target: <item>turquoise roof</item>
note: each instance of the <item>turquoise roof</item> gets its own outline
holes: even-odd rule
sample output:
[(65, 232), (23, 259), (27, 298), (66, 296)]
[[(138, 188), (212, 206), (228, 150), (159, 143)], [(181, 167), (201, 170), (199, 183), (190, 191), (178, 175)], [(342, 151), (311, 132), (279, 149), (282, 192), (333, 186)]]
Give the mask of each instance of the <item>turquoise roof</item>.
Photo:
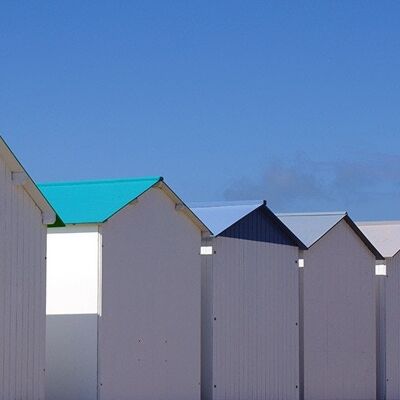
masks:
[(77, 224), (100, 223), (104, 222), (124, 207), (163, 179), (162, 177), (148, 177), (144, 178), (92, 181), (66, 182), (39, 184), (39, 188), (65, 224)]

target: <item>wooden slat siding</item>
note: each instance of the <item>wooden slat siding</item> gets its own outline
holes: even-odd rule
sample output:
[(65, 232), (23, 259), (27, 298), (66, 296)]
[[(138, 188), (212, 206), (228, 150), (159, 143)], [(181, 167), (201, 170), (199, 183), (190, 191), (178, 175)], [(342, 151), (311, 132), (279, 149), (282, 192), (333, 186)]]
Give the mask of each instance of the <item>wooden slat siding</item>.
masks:
[(40, 270), (40, 289), (39, 293), (40, 297), (40, 305), (38, 313), (39, 313), (40, 325), (39, 325), (41, 329), (38, 335), (41, 343), (40, 352), (39, 350), (40, 366), (39, 370), (40, 376), (38, 382), (39, 389), (40, 399), (45, 399), (45, 381), (46, 373), (45, 369), (46, 365), (45, 351), (46, 347), (46, 283), (46, 264), (47, 242), (47, 228), (43, 227), (41, 234), (41, 246), (37, 247), (40, 249), (40, 260), (42, 260), (42, 267)]
[(60, 315), (47, 315), (47, 329), (46, 336), (47, 344), (46, 355), (47, 359), (46, 374), (46, 399), (69, 400), (73, 399), (82, 400), (97, 400), (97, 372), (96, 368), (97, 364), (97, 314), (70, 314)]
[(386, 307), (386, 286), (387, 276), (376, 276), (376, 317), (377, 347), (376, 351), (377, 359), (377, 400), (384, 400), (386, 397), (386, 334), (386, 317), (385, 313)]
[(208, 342), (203, 339), (203, 359), (213, 359), (212, 382), (206, 378), (203, 382), (203, 393), (208, 393), (212, 390), (214, 400), (299, 399), (299, 333), (297, 325), (299, 308), (298, 297), (298, 268), (296, 262), (298, 258), (298, 247), (222, 237), (217, 237), (213, 243), (216, 254), (212, 256), (203, 256), (203, 263), (212, 264), (212, 278), (207, 281), (213, 285), (213, 307), (207, 308), (214, 313), (208, 316), (208, 320), (212, 320), (213, 333), (208, 333), (208, 337), (213, 336), (213, 347), (205, 348)]
[(138, 203), (124, 208), (103, 225), (102, 312), (99, 322), (99, 398), (103, 400), (131, 399), (200, 400), (200, 364), (201, 350), (200, 339), (201, 327), (201, 259), (199, 253), (201, 242), (201, 232), (185, 215), (175, 209), (175, 203), (156, 187), (141, 196)]
[[(201, 398), (203, 400), (212, 400), (213, 355), (212, 347), (213, 339), (212, 329), (213, 321), (213, 283), (212, 279), (213, 263), (213, 256), (202, 256), (201, 263), (202, 274), (201, 277), (201, 321), (202, 319), (201, 328)], [(205, 246), (213, 246), (213, 239), (204, 239), (202, 245)], [(203, 350), (207, 348), (207, 352)]]
[[(32, 259), (36, 259), (35, 255), (36, 241), (31, 239), (26, 245), (26, 262), (29, 266), (26, 273), (26, 286), (25, 293), (27, 304), (26, 317), (25, 338), (26, 353), (25, 357), (26, 369), (26, 377), (25, 390), (22, 397), (29, 399), (33, 399), (32, 389), (33, 385), (33, 381), (32, 374), (28, 374), (30, 370), (33, 370), (33, 366), (31, 362), (32, 354), (29, 349), (33, 348), (32, 334), (33, 330), (33, 326), (32, 321), (34, 317), (34, 310), (35, 310), (33, 302), (34, 298), (34, 292), (32, 286), (35, 270), (29, 255), (32, 255)], [(34, 237), (35, 227), (35, 223), (34, 218), (30, 217), (29, 220), (29, 225), (27, 222), (27, 233), (29, 237)]]
[(24, 221), (25, 213), (25, 200), (24, 191), (15, 190), (16, 200), (16, 214), (17, 228), (15, 232), (16, 246), (16, 296), (16, 310), (15, 327), (16, 331), (15, 344), (15, 395), (17, 399), (21, 399), (22, 379), (21, 374), (23, 369), (22, 362), (22, 343), (23, 306), (23, 289), (24, 269), (28, 266), (24, 266), (23, 261), (24, 244), (25, 238), (24, 225), (26, 221)]
[(6, 295), (5, 304), (6, 308), (4, 322), (5, 339), (4, 346), (4, 380), (1, 385), (4, 389), (2, 394), (4, 399), (5, 400), (10, 397), (10, 387), (9, 389), (10, 381), (10, 363), (11, 339), (10, 341), (11, 333), (10, 331), (11, 327), (11, 296), (12, 282), (11, 273), (12, 269), (11, 267), (12, 263), (10, 247), (11, 217), (12, 219), (11, 200), (11, 195), (10, 172), (6, 169), (4, 163), (4, 182), (5, 208), (4, 213), (5, 227), (4, 236), (5, 268), (7, 273), (4, 290)]
[(17, 267), (16, 263), (17, 255), (16, 246), (18, 238), (16, 226), (18, 213), (16, 193), (10, 180), (9, 182), (10, 198), (10, 212), (9, 229), (11, 241), (8, 242), (10, 253), (11, 286), (10, 295), (10, 319), (9, 323), (10, 347), (8, 363), (9, 365), (8, 388), (8, 396), (11, 398), (16, 396), (15, 389), (15, 366), (16, 362), (15, 351), (16, 343), (15, 339), (16, 335), (16, 277)]
[(392, 258), (387, 259), (386, 303), (386, 388), (386, 400), (398, 400), (400, 396), (400, 315), (400, 255), (399, 253)]
[(256, 241), (288, 245), (295, 245), (294, 241), (282, 227), (271, 212), (263, 208), (260, 208), (255, 210), (229, 227), (218, 235), (219, 236)]
[(304, 375), (305, 400), (355, 399), (376, 399), (376, 337), (375, 304), (375, 258), (344, 220), (315, 244), (305, 254), (304, 281)]
[(45, 290), (44, 285), (37, 286), (38, 276), (44, 273), (45, 267), (45, 260), (43, 254), (45, 247), (45, 228), (42, 224), (42, 217), (40, 211), (22, 187), (14, 185), (11, 180), (11, 172), (7, 168), (4, 161), (0, 158), (0, 315), (0, 400), (23, 400), (27, 399), (40, 400), (44, 397), (38, 393), (44, 384), (44, 375), (35, 370), (36, 366), (32, 361), (36, 358), (42, 358), (44, 337), (44, 308)]
[[(30, 306), (29, 310), (30, 314), (30, 326), (31, 332), (37, 332), (38, 327), (40, 323), (36, 317), (35, 309), (37, 309), (37, 298), (36, 294), (39, 289), (37, 285), (37, 276), (36, 269), (32, 268), (31, 272), (30, 299)], [(29, 391), (30, 395), (29, 398), (36, 399), (38, 398), (38, 394), (36, 390), (37, 385), (36, 384), (38, 377), (35, 373), (37, 367), (36, 360), (36, 356), (35, 352), (29, 351), (29, 361), (28, 365), (29, 371), (31, 371), (29, 379)], [(40, 254), (41, 239), (35, 236), (35, 240), (32, 240), (32, 254), (35, 260), (41, 257)], [(34, 348), (37, 346), (36, 341), (36, 335), (32, 333), (29, 336), (29, 344), (30, 348)]]
[[(5, 322), (7, 318), (6, 309), (7, 311), (7, 299), (6, 290), (8, 279), (8, 275), (6, 259), (5, 244), (5, 240), (0, 240), (0, 322), (0, 383), (4, 383), (6, 370), (5, 369), (6, 329), (7, 325)], [(3, 189), (0, 192), (0, 221), (4, 221), (0, 225), (0, 237), (4, 237), (6, 230), (6, 191)], [(5, 188), (6, 176), (5, 165), (4, 161), (0, 158), (0, 187)], [(4, 392), (0, 390), (0, 399), (4, 400)]]

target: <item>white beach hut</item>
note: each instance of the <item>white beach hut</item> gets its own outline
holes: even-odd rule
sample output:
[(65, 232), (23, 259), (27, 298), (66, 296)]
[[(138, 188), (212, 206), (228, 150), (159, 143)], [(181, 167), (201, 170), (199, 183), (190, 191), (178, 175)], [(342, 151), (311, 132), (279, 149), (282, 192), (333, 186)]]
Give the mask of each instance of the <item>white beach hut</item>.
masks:
[(0, 399), (5, 400), (26, 399), (43, 400), (45, 379), (45, 324), (46, 224), (54, 224), (56, 217), (55, 213), (24, 169), (0, 136), (0, 304)]
[(372, 221), (370, 222), (356, 222), (359, 227), (385, 258), (385, 264), (380, 265), (377, 271), (379, 275), (377, 283), (377, 298), (378, 324), (380, 359), (379, 399), (396, 400), (400, 398), (400, 283), (400, 221)]
[(67, 225), (61, 228), (50, 228), (48, 232), (47, 321), (47, 399), (68, 400), (121, 400), (125, 399), (174, 400), (200, 400), (200, 254), (201, 238), (208, 235), (208, 229), (183, 203), (160, 177), (152, 178), (47, 184), (39, 186)]
[(266, 206), (264, 201), (248, 202), (193, 204), (191, 209), (212, 231), (213, 237), (203, 239), (202, 256), (202, 400), (261, 399), (299, 399), (300, 391), (299, 358), (300, 354), (299, 321), (299, 251), (306, 247)]
[(303, 254), (304, 265), (300, 282), (301, 286), (302, 359), (301, 363), (302, 397), (307, 400), (358, 399), (375, 399), (377, 394), (377, 364), (375, 298), (375, 271), (376, 263), (383, 258), (379, 252), (365, 236), (346, 213), (277, 214), (283, 223), (309, 247)]

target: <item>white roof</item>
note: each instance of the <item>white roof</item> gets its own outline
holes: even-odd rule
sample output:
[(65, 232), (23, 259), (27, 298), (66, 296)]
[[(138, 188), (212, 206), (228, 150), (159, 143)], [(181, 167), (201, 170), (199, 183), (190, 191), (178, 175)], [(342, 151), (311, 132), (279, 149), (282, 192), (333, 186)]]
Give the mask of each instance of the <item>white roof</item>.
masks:
[(188, 204), (193, 213), (197, 215), (199, 219), (203, 221), (215, 236), (217, 236), (222, 232), (247, 215), (256, 209), (266, 204), (264, 200), (258, 200), (257, 201), (237, 202), (212, 202), (196, 203)]
[(53, 224), (56, 220), (56, 213), (47, 201), (36, 185), (15, 156), (2, 137), (0, 135), (0, 156), (4, 161), (13, 174), (13, 178), (20, 184), (29, 195), (37, 206), (41, 210), (43, 217), (43, 223), (47, 225)]
[(281, 221), (309, 248), (323, 236), (348, 214), (345, 212), (322, 212), (320, 213), (280, 213), (276, 214)]
[(309, 248), (325, 235), (341, 221), (344, 220), (374, 255), (377, 259), (382, 260), (384, 256), (374, 244), (353, 221), (346, 212), (342, 211), (338, 212), (300, 213), (280, 214), (276, 214), (285, 225)]
[(400, 221), (364, 221), (362, 222), (356, 222), (356, 223), (360, 229), (379, 251), (385, 258), (392, 257), (400, 251)]

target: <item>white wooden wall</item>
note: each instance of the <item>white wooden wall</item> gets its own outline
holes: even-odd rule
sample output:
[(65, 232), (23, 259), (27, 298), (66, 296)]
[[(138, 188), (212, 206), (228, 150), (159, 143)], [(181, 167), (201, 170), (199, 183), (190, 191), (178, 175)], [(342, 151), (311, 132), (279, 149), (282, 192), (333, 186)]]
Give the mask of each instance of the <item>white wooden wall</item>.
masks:
[(47, 315), (47, 322), (46, 353), (46, 399), (67, 400), (75, 399), (84, 400), (97, 400), (97, 339), (98, 317), (96, 314), (72, 314), (70, 315)]
[(298, 264), (299, 252), (298, 247), (223, 237), (218, 237), (206, 243), (212, 245), (216, 254), (209, 256), (202, 256), (202, 298), (202, 400), (211, 400), (284, 399), (289, 400), (299, 399), (299, 271)]
[(376, 332), (375, 309), (375, 257), (345, 221), (341, 221), (305, 253), (304, 284), (304, 385), (306, 400), (361, 399), (376, 399)]
[(47, 302), (46, 309), (48, 315), (94, 314), (98, 314), (99, 280), (99, 243), (101, 239), (98, 225), (80, 225), (70, 226), (62, 228), (48, 228), (47, 261)]
[(23, 188), (12, 183), (10, 171), (0, 157), (0, 400), (31, 399), (35, 400), (44, 399), (45, 355), (45, 265), (46, 229), (42, 224), (42, 216), (41, 212)]
[(159, 189), (155, 188), (147, 192), (133, 205), (128, 206), (103, 225), (102, 312), (99, 322), (99, 399), (104, 400), (144, 399), (159, 400), (200, 400), (200, 261), (201, 232), (183, 213), (175, 210), (175, 204)]
[(387, 259), (386, 298), (386, 377), (387, 381), (386, 386), (386, 396), (387, 400), (398, 400), (400, 397), (400, 252), (392, 258)]
[(49, 228), (48, 232), (47, 271), (47, 326), (46, 349), (46, 398), (50, 400), (97, 400), (97, 338), (99, 303), (100, 259), (101, 237), (98, 225), (82, 225), (59, 228)]

